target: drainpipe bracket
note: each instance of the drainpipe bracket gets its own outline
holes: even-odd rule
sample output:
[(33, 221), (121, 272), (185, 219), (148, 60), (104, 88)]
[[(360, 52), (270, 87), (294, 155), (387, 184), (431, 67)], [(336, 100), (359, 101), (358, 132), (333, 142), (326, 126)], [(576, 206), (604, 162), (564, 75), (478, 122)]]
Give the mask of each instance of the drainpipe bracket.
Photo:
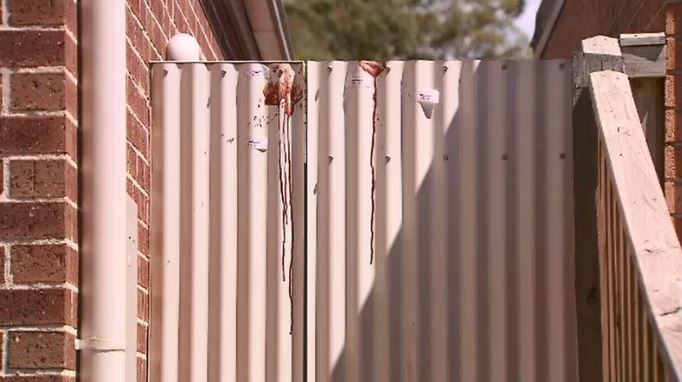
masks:
[(79, 351), (86, 350), (91, 350), (97, 352), (125, 352), (125, 344), (122, 342), (111, 338), (101, 337), (93, 337), (88, 339), (75, 339), (74, 343), (75, 349)]

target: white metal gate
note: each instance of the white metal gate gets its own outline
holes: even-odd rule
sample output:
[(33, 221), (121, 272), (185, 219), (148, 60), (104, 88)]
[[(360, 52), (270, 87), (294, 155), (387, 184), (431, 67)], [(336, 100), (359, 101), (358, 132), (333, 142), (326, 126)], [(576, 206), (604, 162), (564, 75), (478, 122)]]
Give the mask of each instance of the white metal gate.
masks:
[(389, 62), (227, 63), (160, 63), (153, 66), (152, 297), (151, 372), (153, 381), (576, 381), (576, 335), (573, 272), (573, 216), (570, 126), (570, 71), (565, 61), (393, 61)]

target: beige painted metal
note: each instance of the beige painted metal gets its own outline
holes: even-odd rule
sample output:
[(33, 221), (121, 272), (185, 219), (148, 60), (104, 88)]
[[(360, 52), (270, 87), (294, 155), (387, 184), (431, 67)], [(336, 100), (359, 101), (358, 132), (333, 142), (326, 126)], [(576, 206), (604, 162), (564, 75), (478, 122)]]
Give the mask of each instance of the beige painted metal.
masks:
[(391, 61), (376, 81), (355, 62), (308, 63), (307, 291), (308, 295), (307, 381), (576, 381), (576, 335), (573, 275), (573, 220), (571, 155), (570, 74), (565, 61), (407, 62)]
[[(299, 104), (290, 118), (282, 113), (282, 107), (265, 105), (264, 89), (271, 74), (268, 66), (255, 63), (229, 64), (165, 63), (154, 65), (152, 72), (153, 100), (152, 247), (151, 379), (155, 381), (301, 381), (303, 373), (303, 259), (304, 227), (303, 210), (305, 117)], [(303, 64), (291, 64), (299, 76), (303, 76)], [(293, 313), (290, 301), (290, 279), (293, 275)], [(280, 188), (282, 176), (291, 187)]]
[[(264, 106), (264, 91), (271, 64), (247, 63), (176, 64), (160, 63), (153, 66), (152, 298), (151, 371), (153, 381), (323, 381), (576, 381), (576, 335), (573, 277), (573, 217), (570, 126), (570, 73), (564, 61), (502, 61), (390, 62), (376, 79), (355, 62), (292, 63), (300, 79), (307, 72), (304, 94), (287, 126), (282, 107)], [(291, 321), (288, 282), (293, 238), (293, 335), (288, 335)]]

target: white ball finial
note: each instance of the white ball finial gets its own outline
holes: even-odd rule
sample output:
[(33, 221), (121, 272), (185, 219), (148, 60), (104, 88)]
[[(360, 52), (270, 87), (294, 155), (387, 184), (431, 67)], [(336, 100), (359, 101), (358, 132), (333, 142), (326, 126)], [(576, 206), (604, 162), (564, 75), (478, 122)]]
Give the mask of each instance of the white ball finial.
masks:
[(166, 59), (170, 61), (199, 61), (201, 58), (201, 49), (196, 39), (191, 35), (183, 33), (180, 33), (173, 36), (169, 41), (166, 47)]

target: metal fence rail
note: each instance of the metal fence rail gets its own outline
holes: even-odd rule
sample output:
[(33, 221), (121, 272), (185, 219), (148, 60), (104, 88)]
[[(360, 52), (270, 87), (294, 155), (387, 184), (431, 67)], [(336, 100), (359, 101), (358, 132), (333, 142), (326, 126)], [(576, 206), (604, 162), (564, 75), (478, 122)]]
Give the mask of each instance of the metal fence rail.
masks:
[(602, 321), (603, 381), (680, 381), (682, 376), (682, 318), (680, 314), (682, 300), (682, 254), (639, 120), (627, 76), (614, 72), (598, 72), (591, 75), (591, 89), (596, 118), (600, 129), (599, 150), (599, 199), (598, 212)]
[(565, 61), (486, 61), (408, 62), (390, 61), (385, 66), (353, 62), (308, 62), (308, 244), (307, 248), (308, 276), (308, 381), (576, 381), (576, 368), (571, 147), (570, 70)]

